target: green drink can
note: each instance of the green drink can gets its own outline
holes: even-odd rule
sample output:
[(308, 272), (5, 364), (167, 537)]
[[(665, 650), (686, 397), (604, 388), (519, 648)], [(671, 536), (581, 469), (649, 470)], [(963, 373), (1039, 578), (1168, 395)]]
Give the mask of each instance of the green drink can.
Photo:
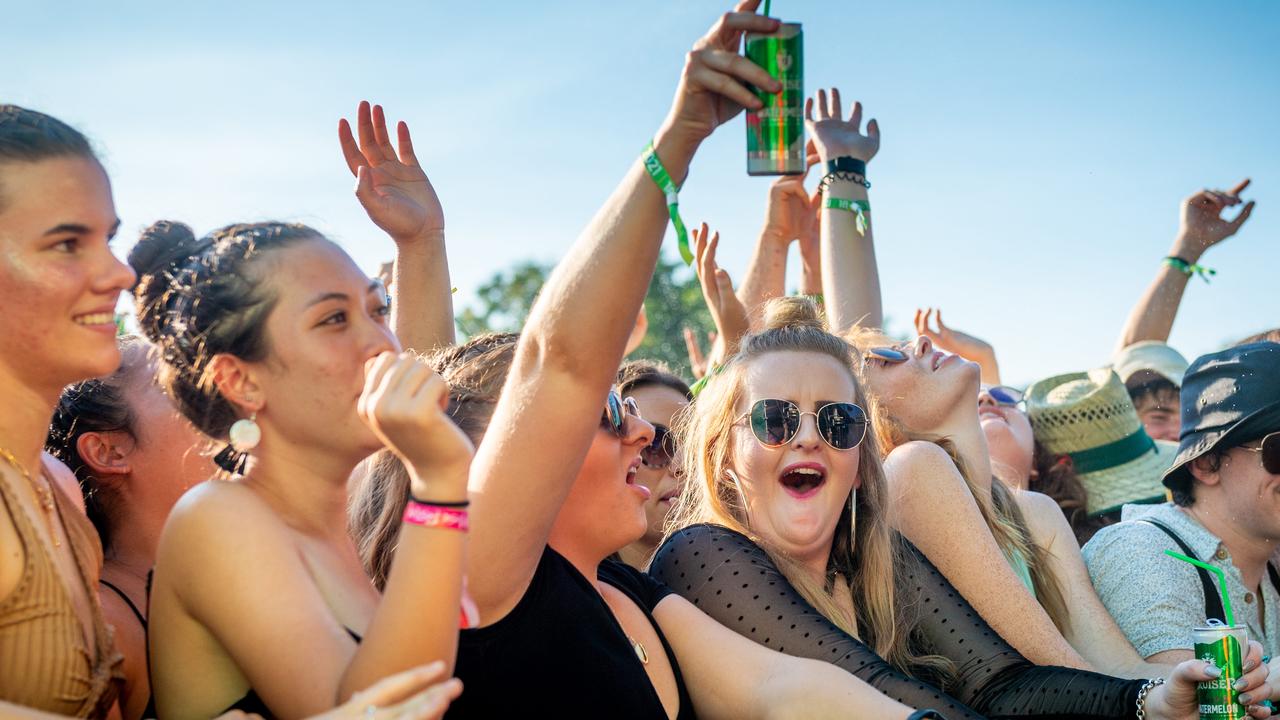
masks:
[(1205, 720), (1238, 720), (1247, 717), (1247, 708), (1238, 701), (1239, 692), (1234, 689), (1233, 684), (1243, 676), (1242, 665), (1249, 646), (1245, 626), (1228, 626), (1216, 620), (1210, 620), (1207, 626), (1194, 628), (1192, 637), (1195, 658), (1214, 664), (1222, 673), (1218, 679), (1197, 683), (1197, 695), (1200, 719)]
[(776, 32), (769, 34), (748, 34), (745, 39), (745, 56), (783, 84), (783, 90), (777, 94), (754, 90), (764, 106), (759, 110), (748, 110), (746, 114), (748, 175), (802, 175), (806, 166), (803, 114), (804, 97), (803, 82), (803, 42), (801, 25), (797, 23), (782, 23)]

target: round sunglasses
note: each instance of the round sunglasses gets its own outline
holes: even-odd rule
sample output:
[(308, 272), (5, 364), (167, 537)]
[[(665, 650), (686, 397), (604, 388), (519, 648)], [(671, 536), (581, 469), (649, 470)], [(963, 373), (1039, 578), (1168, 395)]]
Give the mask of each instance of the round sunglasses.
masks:
[(1280, 431), (1269, 434), (1262, 438), (1260, 447), (1240, 446), (1240, 449), (1260, 454), (1263, 467), (1269, 474), (1280, 475)]
[(868, 421), (865, 411), (858, 404), (844, 402), (828, 403), (811, 412), (803, 412), (793, 401), (778, 399), (763, 399), (755, 402), (748, 412), (739, 417), (738, 421), (749, 418), (752, 431), (758, 442), (767, 447), (775, 448), (785, 445), (792, 441), (798, 433), (803, 419), (807, 415), (814, 416), (819, 434), (830, 447), (839, 450), (849, 450), (858, 446), (865, 437)]
[(652, 423), (654, 430), (653, 441), (641, 450), (641, 460), (645, 467), (656, 470), (663, 469), (669, 466), (676, 454), (675, 438), (669, 427), (661, 424)]

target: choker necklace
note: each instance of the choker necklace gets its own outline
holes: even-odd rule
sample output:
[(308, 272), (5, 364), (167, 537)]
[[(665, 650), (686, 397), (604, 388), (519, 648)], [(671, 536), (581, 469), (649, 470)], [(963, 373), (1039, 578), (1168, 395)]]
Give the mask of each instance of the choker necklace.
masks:
[(638, 659), (646, 666), (649, 662), (649, 658), (646, 650), (643, 644), (634, 639), (629, 635), (625, 635), (631, 644), (634, 652)]
[(44, 512), (49, 533), (55, 547), (62, 547), (56, 530), (53, 515), (56, 509), (49, 481), (42, 474), (43, 486), (37, 484), (26, 469), (11, 452), (4, 448), (0, 448), (0, 457), (20, 473), (37, 494), (41, 506)]

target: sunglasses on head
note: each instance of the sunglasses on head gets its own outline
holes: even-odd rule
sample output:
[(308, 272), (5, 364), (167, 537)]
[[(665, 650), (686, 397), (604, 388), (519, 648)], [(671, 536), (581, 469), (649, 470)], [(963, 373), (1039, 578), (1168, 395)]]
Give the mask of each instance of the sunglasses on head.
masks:
[(906, 362), (910, 356), (903, 350), (901, 345), (897, 346), (880, 346), (870, 348), (864, 352), (863, 357), (864, 367), (867, 360), (877, 360), (887, 363), (899, 363)]
[(627, 435), (627, 426), (626, 419), (628, 415), (639, 418), (640, 414), (638, 406), (633, 398), (629, 397), (624, 399), (614, 390), (609, 391), (601, 421), (601, 428), (608, 430), (621, 439)]
[(996, 386), (985, 386), (981, 389), (994, 400), (997, 405), (1007, 407), (1015, 407), (1024, 401), (1024, 392), (1011, 387), (998, 385)]
[(1280, 475), (1280, 431), (1269, 434), (1263, 437), (1259, 447), (1239, 446), (1244, 450), (1260, 454), (1263, 467), (1269, 474)]
[(858, 446), (865, 437), (868, 422), (865, 410), (856, 404), (844, 402), (830, 403), (823, 405), (813, 412), (802, 412), (797, 404), (789, 400), (773, 399), (763, 399), (755, 402), (749, 411), (738, 419), (749, 418), (752, 431), (758, 441), (766, 447), (780, 447), (792, 441), (798, 433), (803, 419), (806, 415), (814, 416), (819, 434), (828, 445), (837, 450), (849, 450)]
[(652, 442), (641, 450), (641, 461), (648, 468), (656, 470), (666, 468), (672, 461), (676, 454), (676, 450), (674, 437), (669, 428), (664, 425), (653, 423), (654, 433)]

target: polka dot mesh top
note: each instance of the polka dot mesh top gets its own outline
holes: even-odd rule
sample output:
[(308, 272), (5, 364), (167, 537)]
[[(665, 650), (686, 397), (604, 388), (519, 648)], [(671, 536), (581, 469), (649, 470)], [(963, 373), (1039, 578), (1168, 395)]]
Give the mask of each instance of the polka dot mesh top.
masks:
[(901, 610), (917, 617), (916, 653), (941, 655), (955, 663), (955, 678), (947, 682), (947, 692), (901, 673), (862, 642), (850, 636), (808, 604), (761, 548), (742, 534), (717, 525), (693, 525), (674, 534), (659, 549), (651, 563), (650, 574), (726, 626), (766, 647), (792, 655), (831, 662), (907, 706), (934, 708), (949, 718), (1135, 718), (1137, 695), (1144, 681), (1120, 679), (1076, 669), (1035, 666), (1006, 643), (914, 546), (899, 537), (907, 560), (898, 581), (908, 585), (906, 595), (919, 601)]

